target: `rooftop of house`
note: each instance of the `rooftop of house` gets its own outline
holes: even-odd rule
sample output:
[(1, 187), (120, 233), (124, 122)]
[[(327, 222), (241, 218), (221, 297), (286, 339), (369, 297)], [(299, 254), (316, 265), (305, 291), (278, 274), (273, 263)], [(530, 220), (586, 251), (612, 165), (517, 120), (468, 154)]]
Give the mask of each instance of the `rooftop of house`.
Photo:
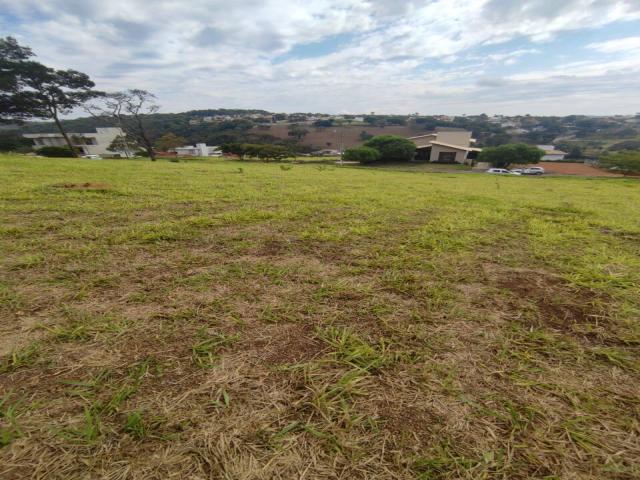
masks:
[[(443, 142), (436, 141), (432, 141), (431, 144), (436, 145), (442, 146), (454, 149), (466, 151), (480, 151), (483, 149), (472, 147), (467, 147), (458, 145), (450, 144)], [(420, 148), (426, 148), (424, 147), (417, 147)]]
[(476, 143), (476, 139), (470, 137), (472, 134), (469, 130), (459, 129), (436, 128), (436, 132), (431, 132), (407, 138), (416, 144), (417, 148), (427, 148), (433, 145), (438, 145), (468, 151), (479, 151), (479, 149), (475, 149), (469, 145)]
[[(110, 134), (108, 133), (122, 134), (121, 128), (117, 127), (97, 127), (96, 132), (88, 133), (80, 133), (68, 132), (67, 135), (72, 136), (84, 137), (91, 138), (101, 134)], [(31, 133), (23, 134), (23, 137), (28, 138), (62, 138), (62, 134), (58, 132), (59, 133)]]

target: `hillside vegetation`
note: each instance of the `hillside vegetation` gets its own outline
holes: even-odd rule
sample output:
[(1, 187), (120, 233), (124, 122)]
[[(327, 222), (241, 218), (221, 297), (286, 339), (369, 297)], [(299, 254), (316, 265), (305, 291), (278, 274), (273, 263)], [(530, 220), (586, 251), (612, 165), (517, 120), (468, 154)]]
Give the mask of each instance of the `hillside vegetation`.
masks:
[(48, 159), (0, 156), (0, 478), (237, 479), (339, 478), (344, 479), (526, 479), (535, 478), (628, 479), (640, 477), (640, 354), (640, 182), (629, 179), (542, 178), (408, 172), (307, 165), (282, 165), (209, 160), (196, 162)]

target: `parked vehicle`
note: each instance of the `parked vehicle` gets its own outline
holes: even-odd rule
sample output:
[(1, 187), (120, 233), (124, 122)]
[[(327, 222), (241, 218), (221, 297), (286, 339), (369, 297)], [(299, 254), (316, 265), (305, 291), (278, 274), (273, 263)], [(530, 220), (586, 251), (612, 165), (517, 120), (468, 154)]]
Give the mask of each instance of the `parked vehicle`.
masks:
[(521, 175), (525, 173), (525, 170), (523, 169), (513, 169), (509, 171), (515, 174), (519, 174)]
[(82, 158), (91, 159), (101, 159), (103, 158), (99, 155), (93, 154), (86, 154), (88, 155), (83, 155)]
[(486, 171), (486, 173), (492, 174), (496, 174), (517, 175), (521, 175), (521, 173), (513, 171), (507, 170), (509, 169), (497, 168), (491, 168)]
[(526, 175), (541, 175), (545, 173), (545, 171), (543, 167), (530, 167), (525, 169), (523, 173)]

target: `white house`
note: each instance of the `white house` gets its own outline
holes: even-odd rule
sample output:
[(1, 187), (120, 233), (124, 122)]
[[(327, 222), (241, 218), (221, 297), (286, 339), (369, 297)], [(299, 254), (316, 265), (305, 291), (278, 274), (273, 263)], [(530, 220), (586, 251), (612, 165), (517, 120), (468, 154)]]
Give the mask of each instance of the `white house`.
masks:
[[(74, 147), (84, 155), (114, 156), (119, 155), (123, 157), (131, 157), (133, 152), (117, 151), (111, 151), (107, 149), (117, 136), (124, 136), (123, 132), (120, 128), (114, 127), (104, 127), (102, 128), (96, 128), (96, 133), (67, 133)], [(67, 147), (67, 143), (61, 133), (38, 133), (36, 134), (23, 134), (23, 137), (31, 139), (36, 150), (46, 146)]]
[(568, 155), (568, 153), (558, 150), (557, 151), (553, 145), (537, 145), (537, 147), (545, 152), (545, 155), (540, 159), (543, 161), (555, 161), (564, 160), (566, 155)]
[(218, 146), (208, 146), (204, 143), (198, 143), (194, 146), (188, 146), (178, 147), (174, 149), (174, 150), (178, 156), (203, 156), (201, 157), (210, 156), (218, 157), (222, 156), (222, 152)]
[(481, 149), (470, 146), (477, 140), (471, 138), (472, 132), (461, 130), (451, 130), (436, 128), (436, 132), (408, 138), (416, 144), (416, 161), (427, 161), (435, 163), (452, 163), (469, 164), (473, 163), (473, 159)]

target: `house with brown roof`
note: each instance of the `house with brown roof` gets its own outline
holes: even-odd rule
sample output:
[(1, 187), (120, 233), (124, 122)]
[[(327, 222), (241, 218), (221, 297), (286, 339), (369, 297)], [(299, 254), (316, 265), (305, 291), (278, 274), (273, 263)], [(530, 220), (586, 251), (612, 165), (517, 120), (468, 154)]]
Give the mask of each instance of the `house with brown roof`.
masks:
[(472, 133), (466, 130), (437, 128), (435, 132), (427, 134), (411, 137), (408, 138), (416, 144), (416, 152), (415, 161), (426, 161), (434, 163), (450, 163), (471, 164), (481, 149), (470, 146), (477, 141), (471, 137)]

